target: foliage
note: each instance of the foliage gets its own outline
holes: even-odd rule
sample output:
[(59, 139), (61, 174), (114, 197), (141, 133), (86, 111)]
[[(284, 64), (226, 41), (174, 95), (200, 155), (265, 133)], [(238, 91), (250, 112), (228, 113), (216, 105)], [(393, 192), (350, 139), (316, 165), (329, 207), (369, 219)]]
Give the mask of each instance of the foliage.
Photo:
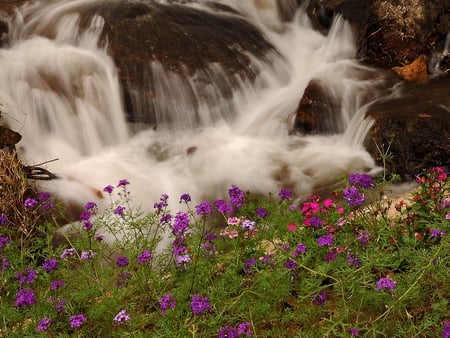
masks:
[[(213, 337), (273, 336), (306, 337), (328, 336), (341, 337), (362, 335), (379, 337), (408, 336), (445, 336), (450, 329), (448, 309), (450, 297), (450, 240), (447, 233), (450, 225), (450, 180), (441, 168), (434, 168), (418, 178), (419, 187), (410, 200), (366, 202), (369, 194), (377, 195), (377, 188), (370, 175), (350, 174), (345, 187), (328, 198), (312, 196), (300, 205), (294, 205), (290, 192), (286, 189), (260, 197), (231, 186), (226, 199), (192, 205), (188, 193), (180, 196), (180, 210), (168, 210), (169, 196), (163, 194), (151, 213), (132, 207), (127, 180), (120, 180), (116, 186), (106, 186), (104, 191), (111, 194), (111, 208), (100, 214), (95, 203), (87, 201), (85, 210), (80, 216), (80, 236), (69, 239), (70, 247), (51, 247), (51, 231), (44, 236), (23, 237), (13, 210), (28, 210), (33, 213), (40, 208), (39, 197), (31, 205), (27, 194), (2, 196), (0, 238), (0, 310), (2, 314), (0, 336), (123, 337)], [(30, 219), (29, 229), (36, 227), (39, 234), (56, 228), (52, 218)], [(117, 239), (113, 246), (106, 245), (100, 233), (106, 229)], [(21, 178), (19, 188), (26, 192), (25, 183)], [(388, 209), (396, 209), (396, 215), (388, 215)], [(170, 244), (166, 247), (157, 245), (163, 240)], [(119, 192), (117, 201), (113, 197), (113, 191)], [(3, 177), (2, 188), (9, 182)], [(22, 246), (19, 241), (30, 241)]]

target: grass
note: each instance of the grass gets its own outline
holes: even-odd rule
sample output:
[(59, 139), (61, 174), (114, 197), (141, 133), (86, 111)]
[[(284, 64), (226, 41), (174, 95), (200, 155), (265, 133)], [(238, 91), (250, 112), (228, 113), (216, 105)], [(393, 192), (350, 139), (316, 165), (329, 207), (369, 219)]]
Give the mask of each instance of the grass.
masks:
[[(52, 246), (52, 237), (64, 212), (53, 197), (36, 189), (26, 178), (16, 157), (3, 153), (1, 157), (0, 248), (0, 337), (128, 337), (345, 337), (354, 336), (377, 337), (450, 337), (450, 315), (448, 311), (450, 298), (450, 179), (442, 168), (433, 168), (418, 176), (418, 188), (409, 200), (376, 200), (383, 185), (375, 184), (377, 179), (363, 174), (351, 174), (343, 183), (345, 187), (326, 198), (314, 196), (296, 206), (288, 189), (258, 197), (233, 185), (221, 200), (192, 205), (188, 193), (181, 196), (162, 196), (151, 213), (132, 206), (126, 178), (104, 190), (111, 193), (111, 207), (105, 212), (99, 213), (95, 204), (87, 200), (85, 212), (80, 216), (80, 235), (70, 238), (68, 247)], [(99, 234), (105, 227), (119, 239), (113, 246), (106, 245)], [(163, 250), (156, 250), (164, 233), (170, 233), (169, 246)], [(180, 200), (179, 210), (167, 210), (169, 198)], [(127, 228), (126, 235), (116, 229)], [(397, 210), (389, 216), (388, 210)]]

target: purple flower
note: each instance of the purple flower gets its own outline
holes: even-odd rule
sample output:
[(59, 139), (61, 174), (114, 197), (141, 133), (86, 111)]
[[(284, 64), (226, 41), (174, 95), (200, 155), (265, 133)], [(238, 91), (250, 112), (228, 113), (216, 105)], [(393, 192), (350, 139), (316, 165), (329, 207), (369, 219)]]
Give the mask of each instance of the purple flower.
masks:
[(243, 322), (245, 323), (240, 323), (238, 326), (238, 334), (241, 335), (251, 336), (252, 334), (251, 327), (251, 323), (249, 322)]
[(122, 179), (120, 180), (119, 181), (117, 187), (125, 187), (131, 183), (126, 179)]
[(445, 235), (447, 233), (443, 230), (439, 229), (431, 229), (430, 232), (430, 236), (433, 237), (441, 237)]
[(94, 237), (94, 239), (100, 242), (104, 240), (104, 235), (100, 234), (95, 234)]
[(177, 264), (180, 265), (184, 264), (185, 263), (189, 263), (191, 260), (191, 256), (190, 258), (189, 254), (184, 254), (182, 255), (178, 255), (176, 259), (177, 260)]
[(348, 180), (350, 184), (354, 185), (358, 185), (362, 188), (366, 189), (375, 187), (375, 185), (372, 181), (372, 176), (368, 174), (365, 174), (353, 173), (349, 175), (349, 179)]
[(82, 222), (82, 228), (88, 231), (91, 231), (93, 227), (93, 223), (89, 220), (86, 220)]
[(368, 231), (364, 230), (365, 231), (361, 231), (356, 235), (356, 239), (360, 240), (360, 242), (364, 245), (365, 245), (369, 242), (368, 241), (372, 236)]
[(444, 324), (444, 328), (442, 332), (442, 337), (445, 338), (450, 338), (450, 322), (445, 322)]
[(213, 204), (220, 213), (225, 214), (231, 214), (232, 212), (232, 207), (224, 200), (215, 200)]
[(325, 262), (330, 262), (334, 261), (337, 257), (337, 252), (327, 252), (329, 253), (325, 254), (324, 259)]
[(249, 274), (252, 267), (255, 266), (256, 266), (257, 262), (256, 258), (249, 258), (244, 264), (244, 270), (245, 274)]
[(91, 216), (91, 215), (90, 211), (86, 210), (84, 211), (80, 214), (79, 218), (81, 221), (85, 220), (89, 220)]
[(0, 249), (6, 246), (10, 241), (11, 240), (7, 237), (4, 237), (0, 236)]
[(189, 194), (187, 193), (185, 193), (181, 195), (180, 198), (180, 203), (184, 202), (187, 203), (191, 201), (191, 198)]
[(348, 331), (350, 331), (350, 335), (353, 336), (359, 336), (359, 330), (356, 329), (356, 328), (352, 328)]
[(241, 225), (242, 229), (247, 231), (251, 231), (255, 229), (255, 222), (250, 220), (244, 220)]
[(111, 194), (113, 192), (114, 188), (112, 185), (109, 185), (105, 187), (104, 186), (103, 191), (109, 194)]
[(29, 289), (21, 289), (17, 292), (16, 297), (16, 299), (14, 305), (17, 307), (22, 307), (31, 306), (35, 304), (36, 300), (36, 296), (33, 290)]
[(131, 273), (127, 272), (121, 272), (118, 276), (118, 278), (116, 282), (116, 285), (117, 287), (121, 287), (125, 285), (127, 281), (127, 280), (131, 279), (132, 275)]
[(160, 298), (158, 302), (159, 302), (160, 308), (163, 314), (165, 314), (169, 308), (174, 308), (177, 304), (172, 294), (167, 294)]
[(79, 314), (75, 315), (72, 315), (70, 318), (70, 327), (73, 328), (78, 328), (82, 326), (87, 320), (87, 317), (83, 314)]
[(123, 217), (125, 209), (125, 207), (121, 206), (117, 206), (113, 212), (115, 214), (119, 216), (122, 216)]
[(172, 231), (174, 235), (178, 236), (185, 233), (189, 227), (190, 221), (188, 214), (186, 212), (182, 212), (180, 211), (175, 215), (173, 224)]
[(75, 255), (76, 253), (75, 249), (73, 248), (67, 248), (69, 249), (65, 249), (62, 253), (60, 257), (61, 259), (65, 259), (67, 257), (71, 257)]
[(201, 315), (202, 313), (207, 312), (211, 310), (211, 306), (210, 306), (208, 297), (202, 297), (198, 294), (194, 294), (191, 301), (190, 306), (193, 314), (196, 315)]
[(291, 270), (297, 268), (298, 264), (293, 260), (292, 259), (288, 259), (285, 263), (284, 265), (286, 268)]
[(1, 258), (0, 261), (1, 265), (0, 266), (0, 271), (4, 271), (8, 269), (10, 264), (9, 263), (8, 259), (6, 258)]
[(199, 204), (200, 205), (195, 206), (196, 211), (197, 215), (201, 216), (205, 216), (211, 213), (211, 207), (209, 203), (205, 201), (204, 201)]
[(264, 218), (266, 218), (268, 215), (268, 211), (266, 209), (262, 208), (258, 208), (256, 209), (256, 213), (259, 217)]
[(36, 328), (36, 329), (38, 332), (47, 331), (49, 328), (52, 322), (52, 319), (45, 317), (43, 317), (38, 324)]
[(243, 205), (245, 198), (244, 192), (237, 187), (236, 185), (232, 185), (232, 186), (229, 190), (230, 203), (236, 207), (237, 208), (239, 208)]
[(64, 299), (58, 299), (55, 304), (55, 307), (56, 311), (62, 313), (65, 309), (65, 307), (67, 303)]
[(327, 295), (325, 291), (323, 290), (322, 290), (313, 297), (312, 303), (318, 306), (323, 306), (327, 299)]
[(311, 226), (315, 228), (318, 228), (322, 226), (323, 224), (323, 220), (321, 218), (314, 216), (311, 217), (305, 220), (307, 224), (307, 225)]
[(292, 194), (291, 190), (282, 188), (279, 192), (279, 196), (281, 201), (288, 200), (292, 198)]
[(7, 216), (2, 213), (1, 215), (0, 213), (0, 223), (1, 225), (5, 225), (8, 221), (8, 220)]
[(45, 260), (42, 266), (44, 270), (48, 273), (52, 271), (57, 269), (58, 265), (58, 260), (53, 258), (48, 258), (50, 259), (45, 259)]
[(360, 265), (360, 261), (358, 257), (354, 254), (350, 253), (347, 254), (347, 259), (346, 259), (349, 264), (355, 267), (359, 267)]
[(377, 281), (377, 291), (379, 291), (383, 289), (395, 290), (396, 288), (396, 282), (390, 278), (388, 277), (384, 277), (386, 278), (382, 278)]
[(218, 334), (218, 338), (238, 338), (239, 336), (238, 329), (234, 327), (230, 326), (223, 326), (220, 330)]
[(358, 190), (359, 189), (354, 186), (350, 186), (343, 189), (343, 195), (344, 199), (346, 199), (349, 206), (351, 207), (355, 207), (359, 206), (363, 204), (365, 200), (364, 194)]
[(143, 264), (145, 264), (151, 261), (153, 258), (152, 254), (148, 250), (144, 250), (138, 255), (137, 259), (138, 263)]
[(116, 262), (117, 266), (122, 267), (124, 267), (128, 265), (129, 263), (129, 259), (125, 256), (120, 255), (117, 259)]
[(327, 234), (322, 236), (317, 239), (317, 242), (319, 246), (328, 246), (332, 244), (333, 244), (334, 240), (334, 235), (332, 234)]
[(38, 203), (35, 199), (31, 198), (27, 198), (24, 202), (24, 206), (27, 208), (34, 208)]
[(115, 317), (113, 319), (114, 322), (119, 323), (125, 322), (130, 320), (132, 318), (127, 313), (125, 309), (124, 309), (120, 311), (119, 311)]
[(64, 286), (65, 284), (66, 283), (62, 280), (54, 280), (56, 281), (51, 281), (50, 285), (50, 289), (53, 291), (54, 291)]
[(90, 210), (95, 211), (93, 210), (97, 209), (97, 204), (94, 202), (90, 201), (85, 204), (85, 208), (86, 210)]
[(302, 254), (306, 253), (307, 249), (307, 246), (301, 243), (300, 242), (297, 246), (297, 248), (293, 251), (292, 255), (294, 258), (301, 254)]
[(33, 267), (28, 267), (26, 270), (19, 272), (16, 273), (15, 276), (18, 280), (19, 285), (20, 284), (24, 284), (25, 283), (30, 284), (34, 283), (35, 280), (37, 276), (37, 272), (35, 271)]
[(80, 257), (81, 260), (85, 260), (92, 259), (95, 255), (95, 253), (91, 250), (87, 251), (82, 251)]

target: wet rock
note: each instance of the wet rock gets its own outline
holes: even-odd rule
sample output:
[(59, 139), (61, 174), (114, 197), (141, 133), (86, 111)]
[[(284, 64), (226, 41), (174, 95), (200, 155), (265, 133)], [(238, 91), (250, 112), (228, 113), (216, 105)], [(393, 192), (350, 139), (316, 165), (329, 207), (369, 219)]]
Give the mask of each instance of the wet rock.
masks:
[[(380, 158), (380, 153), (376, 146), (385, 151), (389, 150), (393, 157), (387, 160), (387, 170), (391, 173), (399, 174), (403, 180), (412, 180), (416, 174), (430, 167), (439, 166), (450, 168), (450, 78), (440, 78), (427, 84), (405, 83), (400, 89), (400, 93), (391, 98), (380, 100), (370, 106), (367, 115), (373, 118), (375, 122), (371, 132), (366, 141), (366, 147), (375, 158)], [(378, 160), (379, 165), (382, 161)]]
[(407, 81), (422, 82), (426, 81), (429, 77), (428, 73), (427, 58), (425, 55), (422, 55), (410, 64), (402, 67), (394, 67), (393, 70), (398, 76)]
[(320, 80), (316, 79), (312, 79), (306, 88), (303, 96), (298, 106), (294, 123), (294, 130), (302, 134), (310, 134), (333, 133), (340, 132), (341, 127), (339, 124), (340, 108), (341, 104), (339, 99), (335, 96), (327, 85)]

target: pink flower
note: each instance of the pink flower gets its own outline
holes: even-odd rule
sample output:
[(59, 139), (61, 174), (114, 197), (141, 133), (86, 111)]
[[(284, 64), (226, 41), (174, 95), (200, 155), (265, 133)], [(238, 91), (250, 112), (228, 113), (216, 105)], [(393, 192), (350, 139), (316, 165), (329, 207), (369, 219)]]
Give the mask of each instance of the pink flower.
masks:
[(331, 199), (327, 199), (323, 201), (323, 205), (328, 208), (332, 206), (333, 204), (333, 200)]
[(295, 224), (291, 223), (288, 225), (288, 231), (293, 232), (297, 230), (297, 226)]

